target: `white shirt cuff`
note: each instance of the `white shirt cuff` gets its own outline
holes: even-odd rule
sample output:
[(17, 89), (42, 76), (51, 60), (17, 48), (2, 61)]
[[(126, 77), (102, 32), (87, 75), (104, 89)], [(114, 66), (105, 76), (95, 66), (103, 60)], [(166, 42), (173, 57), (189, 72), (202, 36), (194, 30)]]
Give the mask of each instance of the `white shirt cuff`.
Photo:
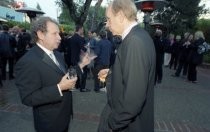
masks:
[(58, 83), (57, 85), (58, 89), (61, 97), (62, 96), (63, 96), (61, 89)]

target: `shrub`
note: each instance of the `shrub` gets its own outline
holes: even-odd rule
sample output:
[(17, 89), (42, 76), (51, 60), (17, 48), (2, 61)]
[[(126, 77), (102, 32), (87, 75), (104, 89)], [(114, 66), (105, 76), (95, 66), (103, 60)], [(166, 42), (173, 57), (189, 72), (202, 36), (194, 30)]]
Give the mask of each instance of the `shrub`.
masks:
[(204, 62), (206, 63), (210, 63), (210, 53), (209, 53), (205, 55), (204, 56)]
[(15, 26), (17, 26), (21, 28), (26, 28), (24, 29), (30, 30), (30, 23), (26, 22), (19, 22), (13, 21), (9, 21), (8, 20), (7, 25), (11, 28)]

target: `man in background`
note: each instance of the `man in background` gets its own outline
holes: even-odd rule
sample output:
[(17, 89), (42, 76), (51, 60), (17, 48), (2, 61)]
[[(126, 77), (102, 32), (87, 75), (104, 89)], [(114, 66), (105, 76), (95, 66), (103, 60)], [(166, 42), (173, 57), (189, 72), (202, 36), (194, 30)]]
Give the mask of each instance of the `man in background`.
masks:
[(9, 66), (9, 80), (14, 79), (13, 73), (14, 65), (15, 51), (16, 45), (16, 41), (14, 36), (10, 35), (8, 31), (9, 31), (9, 29), (8, 25), (4, 24), (3, 23), (2, 28), (3, 30), (1, 34), (0, 32), (0, 52), (1, 56), (2, 70), (1, 68), (2, 76), (2, 80), (6, 80), (7, 78), (6, 69), (7, 63)]
[[(69, 63), (70, 61), (70, 64), (67, 64), (69, 68), (69, 66), (74, 66), (78, 63), (80, 59), (79, 59), (81, 54), (85, 53), (87, 49), (85, 47), (85, 40), (83, 36), (84, 33), (83, 26), (79, 25), (76, 25), (75, 32), (73, 36), (67, 40), (67, 58)], [(87, 69), (87, 67), (86, 65), (83, 69), (83, 73), (80, 78), (79, 77), (76, 86), (76, 88), (80, 89), (80, 92), (88, 92), (91, 90), (86, 88)]]

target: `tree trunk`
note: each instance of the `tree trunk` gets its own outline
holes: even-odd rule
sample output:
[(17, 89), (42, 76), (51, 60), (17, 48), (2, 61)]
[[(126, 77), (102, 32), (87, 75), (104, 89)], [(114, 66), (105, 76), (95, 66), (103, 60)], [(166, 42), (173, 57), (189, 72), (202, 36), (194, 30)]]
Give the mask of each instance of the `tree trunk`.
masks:
[(96, 4), (95, 5), (93, 14), (91, 24), (91, 29), (92, 31), (97, 29), (96, 26), (97, 24), (96, 19), (98, 15), (98, 12), (97, 12), (99, 8), (100, 7), (102, 2), (104, 1), (102, 0), (98, 0)]
[(72, 1), (74, 0), (61, 0), (67, 7), (69, 11), (70, 16), (77, 26), (78, 25), (83, 25), (86, 20), (88, 13), (90, 5), (92, 1), (93, 0), (86, 0), (84, 4), (81, 8), (80, 12), (78, 14), (77, 12), (77, 8), (74, 2)]

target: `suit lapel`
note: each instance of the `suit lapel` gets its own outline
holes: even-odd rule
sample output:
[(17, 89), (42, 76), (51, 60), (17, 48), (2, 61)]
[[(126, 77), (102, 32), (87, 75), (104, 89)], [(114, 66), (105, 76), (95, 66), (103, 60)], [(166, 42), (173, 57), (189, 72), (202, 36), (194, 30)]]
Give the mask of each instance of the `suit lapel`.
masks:
[(34, 51), (36, 51), (38, 56), (40, 57), (42, 61), (48, 65), (48, 66), (52, 68), (59, 73), (65, 74), (66, 72), (59, 69), (59, 68), (53, 61), (40, 47), (36, 46), (35, 48), (36, 50)]
[(60, 66), (60, 68), (65, 74), (67, 71), (66, 66), (64, 61), (61, 60), (64, 60), (60, 57), (62, 56), (59, 56), (57, 52), (54, 52), (54, 54)]

